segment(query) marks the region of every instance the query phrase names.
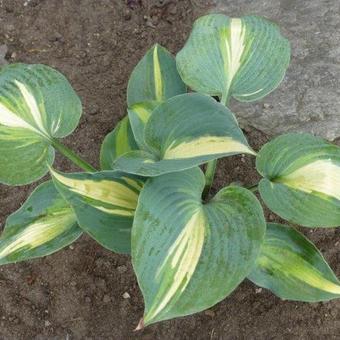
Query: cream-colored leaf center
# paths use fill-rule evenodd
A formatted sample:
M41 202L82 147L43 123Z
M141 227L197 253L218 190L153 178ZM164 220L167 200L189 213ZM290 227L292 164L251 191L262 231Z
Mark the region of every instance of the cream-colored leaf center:
M166 286L162 287L162 282L157 295L154 300L154 304L151 308L149 312L145 317L146 322L155 318L168 304L174 297L174 296L182 293L189 283L198 263L202 250L205 236L206 220L201 209L194 213L174 242L169 249L166 257L156 273L156 280L162 280L162 277L165 271L174 271L173 280L170 286L165 282Z
M27 250L31 250L36 248L54 239L59 235L60 235L75 223L76 219L74 214L71 209L66 209L61 213L55 214L47 217L41 220L39 220L29 225L24 229L13 237L13 241L0 251L0 258L3 258L23 248L27 248Z
M318 160L304 166L294 171L288 175L279 180L279 182L283 183L295 189L297 189L307 193L318 192L337 199L340 200L340 166L336 164L330 159L326 159L324 160Z
M82 180L69 178L61 175L53 171L53 176L61 183L68 187L69 190L82 196L101 202L125 209L134 211L136 209L138 198L138 194L127 186L117 181L111 180ZM119 209L105 207L98 205L100 204L93 203L96 208L103 211L115 213L121 215L123 215ZM124 216L131 216L131 212L125 212Z
M41 112L38 107L36 100L32 94L24 84L16 80L13 81L18 87L23 98L29 110L33 122L27 122L27 121L10 110L4 105L0 102L0 124L5 125L3 126L22 128L30 130L43 136L48 138L49 135L44 126Z
M223 30L221 34L222 38L222 45L221 47L224 64L225 75L227 78L226 90L228 91L230 87L232 81L235 76L241 65L241 61L242 57L245 47L245 34L246 30L243 24L241 19L237 18L232 18L230 22L230 26L224 30Z
M239 153L256 154L248 146L229 137L208 136L204 136L187 142L183 142L175 146L176 141L173 142L167 149L164 154L163 159L181 159L197 157L202 156L219 154L228 153Z
M158 101L162 101L163 97L163 86L161 70L158 53L158 46L155 46L154 50L153 51L153 56L154 74L155 94L156 100Z

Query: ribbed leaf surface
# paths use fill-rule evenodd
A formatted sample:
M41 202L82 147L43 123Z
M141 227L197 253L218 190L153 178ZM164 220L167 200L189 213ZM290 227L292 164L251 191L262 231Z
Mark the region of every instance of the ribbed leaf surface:
M110 250L121 253L129 253L131 248L130 241L132 224L138 199L138 196L143 184L142 182L135 178L124 174L105 171L91 174L87 173L62 174L52 170L53 179L56 187L73 208L76 214L79 226L103 246Z
M0 239L0 264L4 264L26 260L49 255L61 249L75 241L82 233L82 231L77 224L76 216L70 206L57 191L51 181L49 181L38 186L19 210L10 215L7 220L5 227Z
M130 107L135 104L151 101L162 102L167 99L186 92L186 88L177 71L175 58L164 48L157 44L147 51L147 52L137 65L130 76L127 92L127 96L128 106Z
M150 179L146 183L140 196L132 231L132 261L145 301L144 325L163 320L195 313L216 304L232 292L250 271L259 252L265 230L265 223L261 206L254 195L248 190L238 187L228 187L221 190L209 203L203 204L201 198L205 182L203 173L198 167L179 173L168 174Z
M177 55L176 59L179 72L185 83L194 90L203 93L221 97L224 104L230 96L238 100L247 102L260 99L276 88L281 81L289 64L290 56L289 42L281 35L278 26L263 18L255 16L245 16L241 18L230 18L221 14L210 14L197 19L190 36L184 47Z
M51 139L64 137L71 133L77 125L82 112L80 100L64 76L52 68L42 65L14 64L1 68L0 73L0 182L13 185L20 185L29 183L42 177L48 170L48 165L52 165L54 158L54 151L51 145Z
M278 224L268 224L265 239L261 248L261 252L256 262L256 266L248 277L251 280L259 286L270 289L276 295L284 299L311 302L325 301L340 297L340 283L339 281L317 248L303 235L291 227Z
M184 94L172 98L157 107L153 112L146 124L144 134L144 140L149 151L134 151L121 156L114 164L114 169L143 176L157 176L162 174L191 168L211 160L231 155L243 153L254 154L247 142L233 115L227 108L206 95L198 94Z
M258 171L265 177L260 183L259 188L261 196L268 207L277 214L288 221L308 227L334 227L340 225L340 148L317 137L307 134L288 134L279 137L268 143L260 150L256 162Z

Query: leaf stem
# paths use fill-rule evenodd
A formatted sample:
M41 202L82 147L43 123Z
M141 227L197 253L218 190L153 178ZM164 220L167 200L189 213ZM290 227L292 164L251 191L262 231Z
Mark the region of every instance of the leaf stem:
M85 171L90 172L96 172L97 170L91 165L79 157L75 152L64 145L54 138L52 141L52 145L62 154L70 160L77 166Z
M229 104L229 93L225 92L224 92L221 97L220 99L220 103L224 105L224 106L228 106Z
M213 160L206 163L207 165L205 175L206 182L205 187L203 193L203 199L207 199L209 195L213 182L215 175L217 164L217 160ZM226 106L230 105L229 104L229 94L228 92L224 92L221 97L219 102Z
M206 199L208 196L210 192L211 188L214 178L217 165L217 160L212 160L207 163L207 165L205 174L205 178L206 182L205 187L203 193L203 199Z
M257 190L258 192L258 183L255 184L251 186L246 188L247 189L255 193Z

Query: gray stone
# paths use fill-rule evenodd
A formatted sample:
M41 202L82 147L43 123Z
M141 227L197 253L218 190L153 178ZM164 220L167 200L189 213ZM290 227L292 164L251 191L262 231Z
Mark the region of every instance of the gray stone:
M332 140L340 136L340 1L316 0L286 0L256 1L242 0L238 1L220 0L212 0L212 11L219 10L230 16L240 16L246 14L254 14L265 16L279 25L283 33L291 42L292 52L291 63L283 82L275 91L258 102L254 103L241 103L232 100L229 107L237 116L242 127L252 126L272 136L288 132L299 131L312 133ZM197 5L197 14L201 14L201 9Z

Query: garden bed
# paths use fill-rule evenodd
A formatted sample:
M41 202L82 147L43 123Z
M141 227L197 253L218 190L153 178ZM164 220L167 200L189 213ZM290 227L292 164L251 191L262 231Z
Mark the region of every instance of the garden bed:
M186 318L169 321L153 325L138 333L132 332L143 313L143 302L128 256L117 255L105 250L90 238L83 236L73 245L49 257L15 265L0 267L0 339L7 339L190 339L336 339L340 332L340 301L310 304L284 301L246 281L229 297L210 310ZM126 85L132 69L150 46L157 41L175 54L182 45L191 29L194 18L210 10L217 1L172 1L54 0L2 0L0 4L0 42L8 46L7 60L11 62L44 63L56 68L65 74L83 101L84 113L80 124L74 134L64 142L81 154L96 167L100 146L104 137L126 113ZM233 181L239 181L251 186L257 179L252 158L232 157L220 161L214 191ZM294 14L294 1L274 1L266 5L261 1L251 5L246 1L225 1L229 15L246 14L250 12L264 15L279 22ZM307 234L321 250L336 273L340 275L339 229L317 230L308 229ZM7 187L0 184L0 224L4 224L6 217L23 203L36 184L24 187ZM267 141L267 137L255 129L247 128L246 132L249 142L256 150ZM56 168L65 171L77 170L67 160L57 157ZM274 215L267 213L268 221L279 221ZM261 102L253 105L254 110L265 104ZM283 28L290 29L283 23L279 23ZM276 91L280 92L285 84Z

